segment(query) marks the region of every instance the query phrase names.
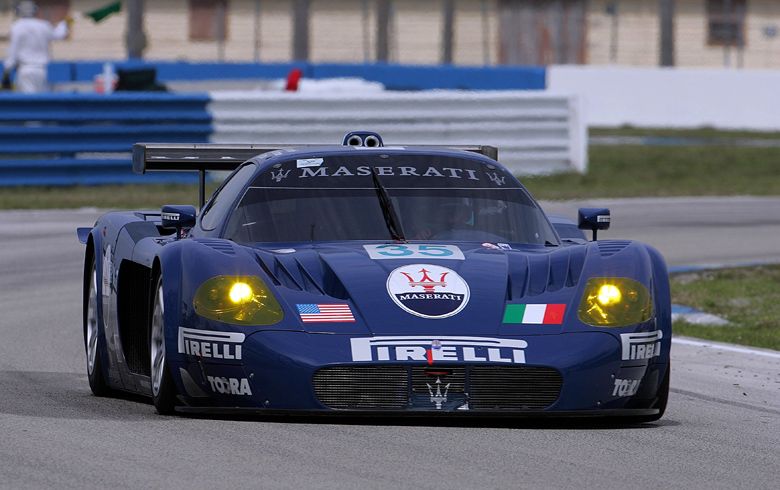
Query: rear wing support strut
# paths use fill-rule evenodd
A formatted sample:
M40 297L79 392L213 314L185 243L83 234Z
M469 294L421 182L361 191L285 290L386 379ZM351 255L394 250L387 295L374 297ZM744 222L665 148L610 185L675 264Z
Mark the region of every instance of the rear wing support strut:
M199 210L202 210L205 204L205 197L206 175L206 170L201 168L198 172L199 176L199 189L198 196Z

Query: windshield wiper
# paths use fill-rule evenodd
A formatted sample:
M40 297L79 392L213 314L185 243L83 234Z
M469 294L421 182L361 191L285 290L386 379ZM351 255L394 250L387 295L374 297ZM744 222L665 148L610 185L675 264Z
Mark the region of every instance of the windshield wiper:
M406 240L400 222L396 213L389 195L386 189L381 183L376 172L376 169L372 169L372 179L381 207L385 222L392 238L397 241L406 242Z

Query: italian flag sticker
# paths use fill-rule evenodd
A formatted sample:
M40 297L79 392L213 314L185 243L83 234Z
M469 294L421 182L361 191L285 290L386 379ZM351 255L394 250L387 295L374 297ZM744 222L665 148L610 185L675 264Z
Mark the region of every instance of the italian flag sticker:
M503 319L503 323L508 324L546 324L561 325L563 321L566 305L564 304L510 304L506 306Z

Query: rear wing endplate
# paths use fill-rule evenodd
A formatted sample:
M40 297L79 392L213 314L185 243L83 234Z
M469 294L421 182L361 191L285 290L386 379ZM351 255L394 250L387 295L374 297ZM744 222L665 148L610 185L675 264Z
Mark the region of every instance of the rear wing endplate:
M205 203L205 180L206 171L232 171L251 158L264 153L284 149L313 147L322 148L328 145L283 145L242 144L180 143L135 143L132 150L133 172L143 174L149 171L197 171L199 175L199 203L201 210ZM434 149L454 149L479 153L497 161L498 151L496 147L484 145L469 146L447 145L391 145L395 146L410 146Z

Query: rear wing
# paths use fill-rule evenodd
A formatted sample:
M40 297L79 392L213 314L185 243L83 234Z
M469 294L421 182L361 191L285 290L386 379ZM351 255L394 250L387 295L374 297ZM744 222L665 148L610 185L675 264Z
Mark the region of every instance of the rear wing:
M155 143L135 143L132 150L133 172L143 174L149 171L197 171L199 175L199 204L201 209L205 203L205 180L206 171L232 171L246 161L262 153L284 149L324 148L324 144L310 145L298 145L224 144ZM417 147L435 149L452 149L475 152L496 160L498 156L498 149L492 146L482 145L469 146L449 145L407 145Z
M143 174L149 171L197 171L199 175L199 206L202 210L205 203L205 193L206 171L232 171L248 160L260 154L294 146L280 145L227 144L191 144L169 143L135 143L132 149L133 172Z

